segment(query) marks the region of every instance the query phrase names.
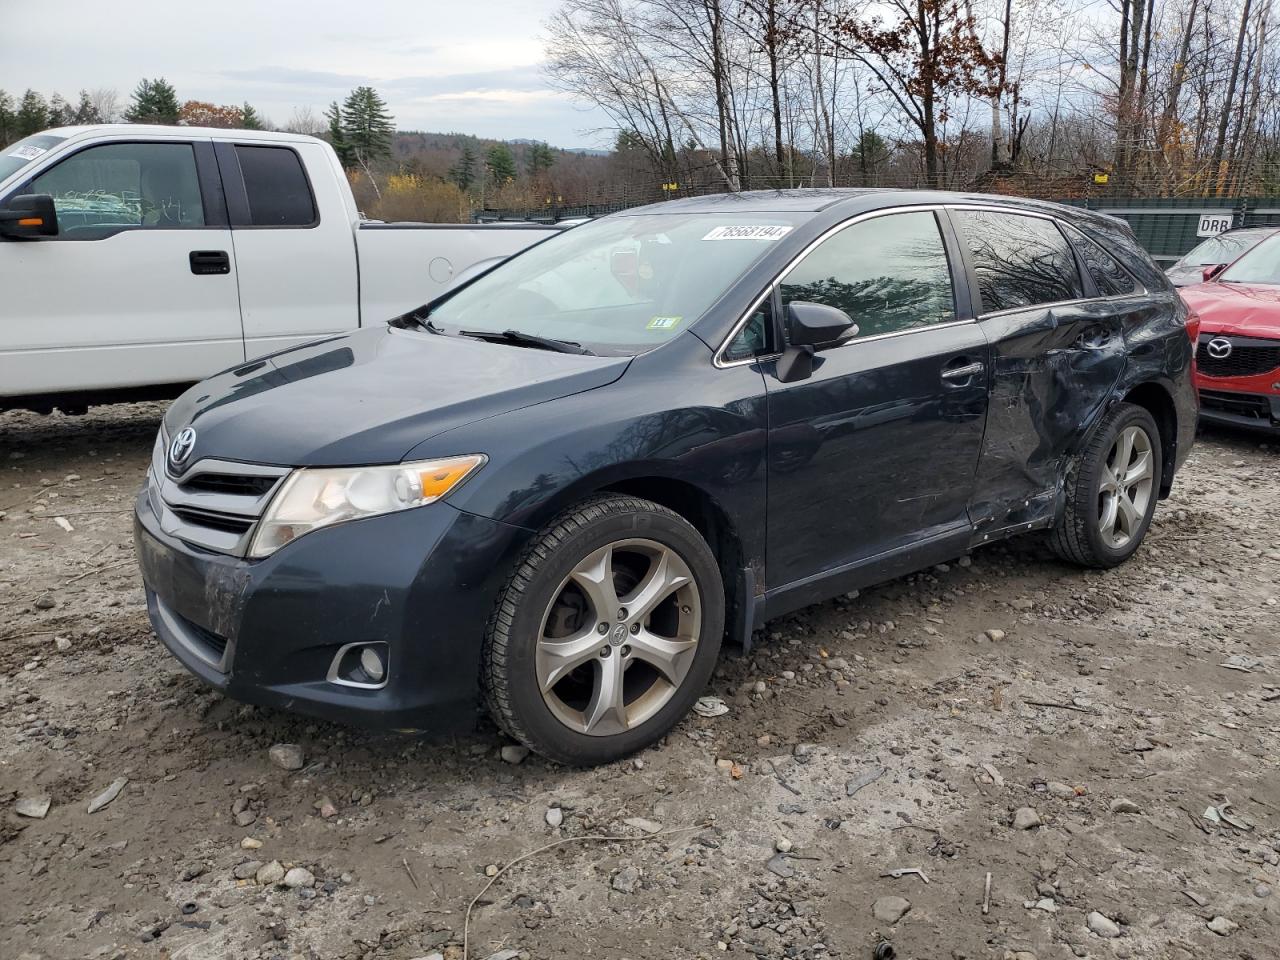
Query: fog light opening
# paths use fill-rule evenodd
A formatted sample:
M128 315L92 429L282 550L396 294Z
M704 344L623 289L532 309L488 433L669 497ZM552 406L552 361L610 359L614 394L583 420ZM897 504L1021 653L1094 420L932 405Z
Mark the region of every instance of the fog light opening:
M387 684L389 672L388 645L382 642L357 642L343 645L334 656L327 675L327 681L340 685L368 689L379 689Z

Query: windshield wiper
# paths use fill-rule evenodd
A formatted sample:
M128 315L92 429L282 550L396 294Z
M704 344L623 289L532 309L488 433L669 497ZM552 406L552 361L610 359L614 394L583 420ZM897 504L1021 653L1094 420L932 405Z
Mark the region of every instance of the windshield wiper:
M441 335L445 335L445 330L429 319L414 313L408 313L391 321L391 325L397 326L402 328L411 325L415 326L434 334Z
M502 331L460 330L458 335L493 342L500 342L571 354L595 356L593 352L576 342L539 336L512 329Z

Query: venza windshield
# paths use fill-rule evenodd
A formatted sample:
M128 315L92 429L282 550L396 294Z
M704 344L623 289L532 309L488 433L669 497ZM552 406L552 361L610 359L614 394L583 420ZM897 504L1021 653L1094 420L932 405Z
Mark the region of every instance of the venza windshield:
M0 155L0 182L4 181L12 175L44 154L48 149L64 140L64 137L46 134L38 134L16 142L5 148Z
M751 265L800 221L796 216L775 213L734 215L673 213L617 216L580 226L528 250L480 278L431 310L429 319L446 333L512 331L579 344L601 354L632 354L647 351L686 330Z
M1280 242L1280 235L1273 235L1256 246L1220 274L1217 278L1224 282L1254 284L1280 284Z

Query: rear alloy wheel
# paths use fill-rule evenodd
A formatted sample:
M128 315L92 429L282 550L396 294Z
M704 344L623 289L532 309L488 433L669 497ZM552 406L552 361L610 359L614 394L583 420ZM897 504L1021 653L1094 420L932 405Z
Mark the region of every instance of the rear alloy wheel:
M1150 525L1160 489L1162 455L1159 432L1149 411L1136 405L1121 403L1108 413L1096 428L1066 479L1066 507L1050 537L1050 545L1062 557L1084 566L1103 568L1115 566L1129 558L1137 550Z
M600 763L622 756L657 740L685 715L706 683L719 651L725 604L718 566L705 541L683 518L656 504L628 496L608 496L588 501L558 518L530 547L507 586L490 623L485 648L483 680L490 711L507 732L552 759L575 764Z
M1116 437L1102 466L1099 487L1099 531L1104 543L1116 550L1121 550L1142 534L1149 505L1153 496L1154 458L1151 438L1140 426L1134 425L1123 428Z

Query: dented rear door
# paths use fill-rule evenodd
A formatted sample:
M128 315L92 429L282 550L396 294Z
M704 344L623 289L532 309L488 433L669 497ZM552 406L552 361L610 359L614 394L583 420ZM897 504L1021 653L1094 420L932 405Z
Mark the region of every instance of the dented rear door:
M1098 298L1092 281L1083 274L1064 234L1052 217L986 209L958 209L950 213L963 238L981 323L991 346L991 389L986 431L970 511L978 543L1002 530L1039 528L1051 524L1069 458L1102 408L1126 361L1120 306Z

